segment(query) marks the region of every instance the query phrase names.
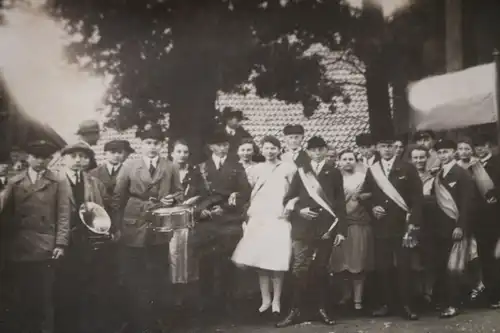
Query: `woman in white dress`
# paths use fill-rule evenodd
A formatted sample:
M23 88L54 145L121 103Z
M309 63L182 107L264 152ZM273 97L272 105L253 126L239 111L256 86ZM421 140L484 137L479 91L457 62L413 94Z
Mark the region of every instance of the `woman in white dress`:
M248 220L244 227L244 234L233 255L232 259L235 264L241 267L252 267L258 269L262 301L259 313L267 312L272 306L272 313L280 314L280 303L284 272L289 269L291 254L291 225L284 213L283 199L288 190L292 178L296 171L295 164L279 161L278 156L281 149L279 139L269 136L262 140L262 153L265 158L265 162L258 164L252 168L249 179L253 187L249 208L247 212ZM271 300L271 281L273 292L273 297Z

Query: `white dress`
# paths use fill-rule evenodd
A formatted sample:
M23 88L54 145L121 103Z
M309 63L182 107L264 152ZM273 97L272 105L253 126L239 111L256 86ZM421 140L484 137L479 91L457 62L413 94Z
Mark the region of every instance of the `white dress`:
M283 214L284 207L283 200L287 192L296 168L294 164L285 162L278 162L277 164L261 163L253 167L249 179L253 187L248 214L249 219L244 229L243 237L237 246L233 254L232 259L235 264L273 271L287 271L290 265L292 241L291 236L291 224Z

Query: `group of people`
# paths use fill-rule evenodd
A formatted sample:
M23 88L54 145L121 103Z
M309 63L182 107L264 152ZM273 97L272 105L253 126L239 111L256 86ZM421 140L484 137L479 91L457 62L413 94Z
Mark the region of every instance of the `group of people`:
M424 299L439 306L441 318L453 317L459 313L461 279L469 267L474 267L478 283L471 296L487 295L491 308L500 308L500 291L496 281L500 276L497 243L500 233L498 222L499 207L500 161L491 153L491 141L484 137L437 140L430 132L417 133L414 144L398 148L398 139L388 134L376 137L363 133L356 140L359 151L344 150L332 158L331 151L323 138L315 136L304 142L305 131L301 125L287 125L283 130L285 144L273 136L265 136L258 145L239 125L243 115L241 111L227 110L225 127L215 131L208 141L209 157L201 164L191 164L189 143L181 139L170 142L169 157L160 156L167 134L160 125L148 125L138 130L138 158L128 158L135 151L127 140L113 140L104 145L106 162L96 168L94 151L87 142L72 143L59 151L65 168L57 172L47 168L57 149L46 141L31 142L26 147L28 168L5 180L8 163L0 163L1 285L1 320L6 332L110 332L125 322L129 332L160 332L168 327L170 299L175 286L197 283L200 287L199 304L233 306L236 270L240 267L257 271L262 301L255 313L274 313L279 328L300 323L311 306L322 323L333 326L328 290L332 275L343 275L349 283L343 286L342 304L352 300L355 310L362 310L365 279L373 274L377 301L374 317L398 313L410 320L419 319L414 306L415 286L419 281ZM152 229L155 208L182 206L188 199L192 199L195 228L180 228L167 233ZM109 239L97 238L80 220L80 207L89 202L102 206L110 215ZM280 304L285 279L290 279L291 307L285 314Z

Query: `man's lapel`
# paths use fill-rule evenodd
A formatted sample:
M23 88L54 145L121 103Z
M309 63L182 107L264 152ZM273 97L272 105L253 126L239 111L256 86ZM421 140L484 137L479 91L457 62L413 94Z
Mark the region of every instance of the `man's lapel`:
M394 187L396 187L400 180L399 178L401 177L401 170L402 164L400 160L396 158L396 159L393 164L388 176L389 181L393 184Z
M103 182L107 183L112 181L112 177L109 172L106 164L102 164L104 165L99 166L97 172L99 176L99 177Z
M23 172L25 172L24 179L22 180L23 186L25 190L20 200L24 200L35 193L44 189L48 186L55 181L55 176L48 170L46 170L43 176L34 184L32 182L30 178L27 170Z
M136 170L137 178L141 179L142 181L143 182L147 183L152 182L152 178L149 172L149 166L147 166L143 158L141 157L137 162L137 168Z
M161 157L158 160L158 161L155 172L152 178L151 179L152 183L155 183L159 181L163 176L165 171L166 170L168 161L165 159Z

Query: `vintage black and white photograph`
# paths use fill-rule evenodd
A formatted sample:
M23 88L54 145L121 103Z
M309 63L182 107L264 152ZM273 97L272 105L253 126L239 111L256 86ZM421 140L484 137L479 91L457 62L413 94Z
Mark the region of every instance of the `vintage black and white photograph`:
M500 0L0 0L0 333L413 333L498 332L500 325Z

